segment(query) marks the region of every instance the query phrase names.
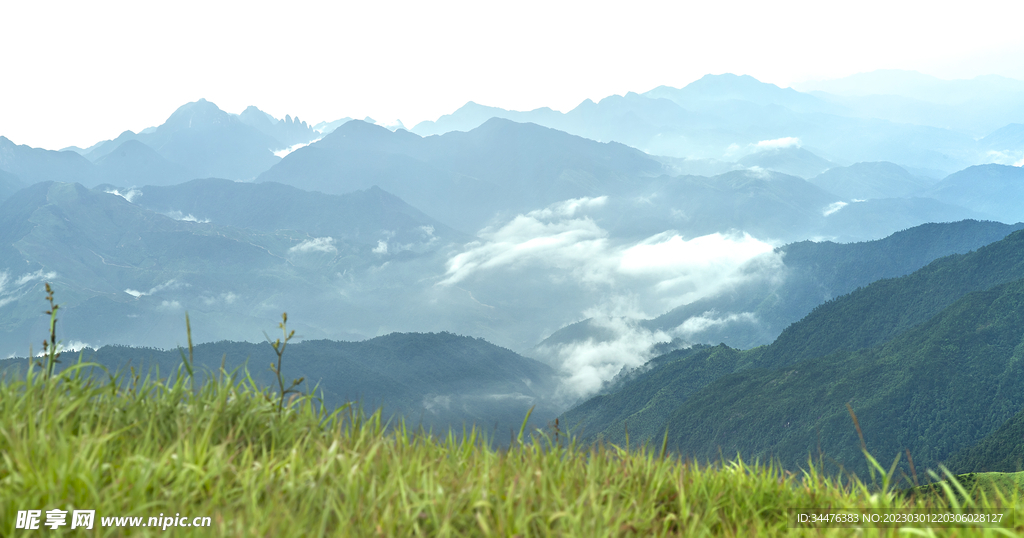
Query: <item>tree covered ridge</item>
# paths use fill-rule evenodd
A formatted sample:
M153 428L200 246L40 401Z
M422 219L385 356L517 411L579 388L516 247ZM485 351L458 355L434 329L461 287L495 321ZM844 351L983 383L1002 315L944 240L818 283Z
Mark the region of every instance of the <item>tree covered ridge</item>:
M651 368L612 390L563 414L563 422L585 438L624 442L628 434L632 442L657 441L668 431L670 445L682 454L704 460L735 457L777 459L789 468L805 466L809 458L823 458L832 468L866 471L859 441L846 404L855 409L870 450L882 460L910 451L919 469L934 468L945 461L962 465L953 455L980 442L1024 408L1024 373L1019 359L1024 352L1024 234L1017 232L1000 241L969 253L942 258L908 276L880 281L824 304L790 328L770 346L741 351L722 346L697 346L652 359Z

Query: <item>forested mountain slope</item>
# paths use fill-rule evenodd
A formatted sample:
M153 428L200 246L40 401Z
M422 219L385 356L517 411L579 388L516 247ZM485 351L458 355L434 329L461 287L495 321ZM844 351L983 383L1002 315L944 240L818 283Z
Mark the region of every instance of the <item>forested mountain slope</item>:
M709 459L741 453L744 457L777 458L791 468L820 453L848 468L862 468L864 462L845 403L853 405L873 454L885 460L908 448L920 467L934 466L992 433L1024 406L1024 373L1020 359L1024 346L1024 232L1019 231L974 252L942 258L906 277L881 280L823 305L785 331L772 345L741 352L724 346L691 348L653 359L649 365L627 374L603 394L565 413L561 421L587 438L601 437L621 443L628 429L634 442L658 438L668 429L671 444L686 455Z

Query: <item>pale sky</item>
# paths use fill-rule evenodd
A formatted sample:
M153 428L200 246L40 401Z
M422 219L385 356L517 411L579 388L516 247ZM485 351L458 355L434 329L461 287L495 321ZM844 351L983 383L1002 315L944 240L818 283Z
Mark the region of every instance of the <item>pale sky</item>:
M683 86L708 73L743 73L782 86L882 69L909 69L948 79L996 74L1024 80L1024 1L767 1L501 2L434 2L218 1L214 0L54 2L0 0L0 134L20 144L56 149L71 145L85 147L120 133L162 123L179 105L204 97L234 114L253 104L279 118L289 113L311 123L348 116L401 121L408 126L449 113L469 101L521 111L546 106L566 112L585 99L650 89L659 85Z

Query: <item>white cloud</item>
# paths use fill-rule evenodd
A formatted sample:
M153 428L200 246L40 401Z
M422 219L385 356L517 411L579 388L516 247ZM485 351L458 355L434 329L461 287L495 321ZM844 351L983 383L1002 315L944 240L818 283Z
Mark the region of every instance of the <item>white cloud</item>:
M550 219L554 217L573 217L578 211L594 208L598 208L607 204L608 196L602 196L593 198L586 197L568 200L550 205L546 208L529 212L526 216L538 219Z
M771 172L759 166L754 165L747 169L746 174L748 177L752 177L762 179L771 179Z
M24 289L26 285L34 281L52 281L57 277L57 273L40 269L34 272L25 274L17 278L12 280L10 274L6 272L0 272L0 307L4 306L20 299L28 293L31 289Z
M387 241L382 240L378 240L378 245L371 251L378 254L386 254L388 251L388 245Z
M114 189L103 191L108 194L112 194L123 198L130 203L132 202L134 198L141 194L141 191L137 190L133 188L122 194L118 189Z
M849 204L843 201L838 201L831 204L824 209L822 214L826 217L837 212Z
M533 269L547 275L554 281L569 281L585 287L603 286L614 295L638 295L639 310L653 309L659 312L716 293L750 278L755 273L777 271L782 261L773 252L773 246L746 234L728 234L716 233L688 240L673 231L657 234L637 243L614 245L607 232L589 217L575 215L582 209L604 204L603 198L574 200L518 216L497 230L487 228L479 233L479 240L466 245L463 251L449 258L445 275L439 285L446 286L509 269ZM766 256L766 261L751 264L752 260Z
M764 150L786 148L795 146L798 147L801 145L800 139L796 137L786 137L782 138L760 141L756 143L757 150Z
M617 312L610 316L601 312L605 306L590 311L589 325L593 336L567 343L540 346L534 349L535 357L546 361L558 370L562 376L559 396L567 402L575 401L580 398L592 396L622 371L642 367L656 354L655 345L672 342L672 348L687 347L686 341L708 329L734 323L758 324L759 320L752 312L736 313L719 317L713 310L688 319L683 323L671 330L651 330L640 325L630 307L621 305L611 307Z
M173 310L177 310L181 308L181 303L176 300L169 301L165 300L161 302L158 308L160 309Z
M584 280L601 279L599 271L595 271L608 248L607 233L589 218L564 220L555 222L544 222L532 213L527 215L520 215L496 231L486 230L478 234L482 240L467 244L467 250L448 259L446 277L440 284L447 285L458 283L476 273L499 268L532 263L572 272Z
M442 409L446 411L450 410L452 399L451 395L426 395L423 399L421 405L429 412L436 415L438 411Z
M212 222L208 219L200 219L196 217L191 214L184 214L180 211L175 210L167 213L165 215L175 220L199 223L207 223Z
M997 164L1020 166L1024 165L1024 152L1020 151L999 151L991 150L986 153L986 162L989 162Z
M332 237L321 237L303 241L297 245L292 247L287 251L290 253L305 253L314 252L337 253L337 249L334 245L335 241Z
M714 311L706 311L702 315L689 318L673 330L673 334L677 335L683 338L690 338L695 335L711 328L738 322L745 323L755 324L759 321L755 313L747 312L730 314L724 317L715 317L717 313Z
M313 140L308 142L295 144L287 148L273 152L274 155L280 158L283 158L296 150L309 145L318 141L323 137Z
M174 278L164 283L156 286L145 292L135 290L130 288L124 290L126 293L135 297L149 296L166 289L177 289L189 286L186 284L177 282Z
M63 350L69 352L78 352L86 348L97 349L97 346L84 342L77 340L73 340L64 346L63 345Z
M34 280L44 281L45 280L53 280L58 275L54 272L45 272L40 269L35 272L23 275L15 281L15 285L19 287L24 285Z
M773 247L746 234L739 236L728 236L718 233L702 236L686 241L679 235L664 231L622 251L619 271L629 274L650 274L655 273L667 276L676 276L697 267L701 268L720 265L735 266L755 256L771 251Z
M749 315L696 319L670 332L649 330L630 320L649 318L691 301L715 295L752 280L777 277L783 270L782 258L770 244L743 233L715 233L690 239L669 230L638 242L616 243L585 211L604 203L604 198L557 203L547 208L519 215L501 227L484 229L477 238L448 260L446 272L438 286L458 285L471 292L474 286L486 287L497 280L515 285L509 270L549 279L553 290L571 297L577 287L581 297L593 297L593 303L580 309L603 336L536 350L564 374L564 390L570 399L591 394L623 369L638 367L648 361L653 346L716 324L757 321Z
M624 368L634 368L644 365L652 356L652 345L672 341L672 336L662 331L651 331L639 326L636 321L623 317L598 316L590 319L590 326L604 336L536 349L538 354L552 364L562 375L561 396L569 401L594 394Z

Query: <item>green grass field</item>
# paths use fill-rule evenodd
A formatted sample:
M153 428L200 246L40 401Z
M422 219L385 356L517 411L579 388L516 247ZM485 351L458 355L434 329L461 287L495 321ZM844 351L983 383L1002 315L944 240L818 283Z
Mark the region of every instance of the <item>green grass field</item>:
M39 367L0 380L0 535L189 536L767 536L1018 535L1024 531L1024 507L1018 482L990 478L968 491L957 482L909 495L896 489L902 481L866 455L874 472L872 477L828 477L814 468L795 475L776 466L734 461L712 466L695 465L651 446L580 445L556 429L521 433L507 450L493 449L473 431L438 436L383 422L379 412L367 415L351 406L329 412L311 396L294 393L279 374L278 391L258 386L246 372L195 372L183 351L181 368L169 376L141 379L131 371L103 378L84 374L89 365L64 359L63 369L54 368L58 344L53 334L56 310L51 301L51 342ZM861 524L845 527L795 526L798 511L847 512L862 518L869 510L924 514L985 514L1001 519L995 527L906 524L899 527ZM210 525L202 528L140 526L170 516L180 523L208 516ZM40 530L18 530L19 511L42 510ZM95 510L92 530L70 529L73 510ZM68 511L65 526L46 528L47 510ZM281 323L285 338L274 346L283 354L290 335ZM127 519L110 525L108 518L137 518L135 527ZM287 371L286 359L274 368Z
M187 371L162 379L97 381L81 375L81 366L72 366L48 378L38 369L25 378L0 383L0 535L80 533L67 527L29 531L14 529L18 510L59 510L92 509L97 513L92 535L335 536L615 536L894 535L894 528L791 528L795 509L880 509L925 512L978 509L1004 515L1000 528L912 527L914 533L1014 535L1024 530L1024 508L1015 489L994 481L981 500L952 506L942 496L922 495L909 500L895 493L890 480L881 472L873 485L854 480L826 478L811 471L799 474L739 461L712 467L691 465L652 447L578 446L551 432L520 435L521 442L504 451L491 449L475 435L437 437L383 425L379 413L366 416L351 407L329 414L307 396L297 396L281 410L277 394L256 386L243 375L218 374L193 390ZM139 516L144 521L160 514L211 517L211 528L101 527L102 516Z

